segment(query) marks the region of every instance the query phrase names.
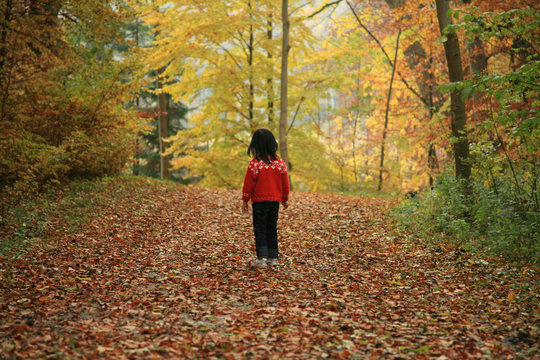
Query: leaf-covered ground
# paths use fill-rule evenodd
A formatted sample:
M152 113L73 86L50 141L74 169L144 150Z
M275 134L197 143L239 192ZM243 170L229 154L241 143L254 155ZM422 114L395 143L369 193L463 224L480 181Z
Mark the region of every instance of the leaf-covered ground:
M261 358L292 359L330 358L334 359L411 358L425 359L534 358L538 355L539 298L537 273L529 269L518 269L477 258L460 249L424 245L411 235L399 233L387 216L391 204L388 200L310 193L292 193L291 208L279 214L281 266L263 269L249 267L249 261L255 256L250 217L240 214L239 192L158 185L139 179L123 198L101 206L98 216L83 228L73 233L63 233L62 224L50 222L59 240L52 248L36 247L15 257L2 257L0 296L0 358L146 358L205 358L228 359Z

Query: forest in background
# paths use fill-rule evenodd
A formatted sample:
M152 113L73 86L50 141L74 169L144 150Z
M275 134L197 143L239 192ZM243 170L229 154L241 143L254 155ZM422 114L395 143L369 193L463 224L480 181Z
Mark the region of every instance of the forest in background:
M290 36L287 125L286 130L291 177L294 190L359 193L377 191L420 194L397 211L403 224L416 230L450 234L461 242L475 238L471 246L486 247L518 260L539 261L539 238L538 164L540 135L538 114L540 13L534 1L492 1L360 0L312 1L289 0ZM282 2L266 0L190 1L3 0L0 6L0 184L3 217L17 201L45 187L76 178L90 178L128 172L218 188L240 188L248 158L245 153L252 131L261 126L279 132L282 29ZM456 69L447 59L458 59L462 77Z

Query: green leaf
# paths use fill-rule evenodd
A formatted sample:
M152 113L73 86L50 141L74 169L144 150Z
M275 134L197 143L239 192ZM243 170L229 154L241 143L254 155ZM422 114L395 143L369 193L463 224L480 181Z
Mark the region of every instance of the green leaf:
M446 35L443 35L437 39L437 43L440 44L441 44L445 43L448 39Z

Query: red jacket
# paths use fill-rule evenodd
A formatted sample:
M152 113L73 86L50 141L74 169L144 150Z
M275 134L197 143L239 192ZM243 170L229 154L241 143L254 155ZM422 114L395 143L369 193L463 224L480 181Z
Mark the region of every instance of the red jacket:
M269 164L261 160L254 159L249 162L244 181L242 195L242 199L245 203L250 200L253 202L264 201L275 201L284 202L288 200L289 190L289 184L287 167L283 160L278 157Z

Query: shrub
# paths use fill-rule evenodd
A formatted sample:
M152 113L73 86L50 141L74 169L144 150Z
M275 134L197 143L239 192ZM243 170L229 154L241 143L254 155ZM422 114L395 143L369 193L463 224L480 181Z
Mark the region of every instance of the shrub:
M448 173L443 173L438 177L436 187L412 199L405 201L395 210L394 214L401 226L425 236L442 232L444 240L455 242L462 246L479 251L483 251L492 256L503 256L510 260L524 262L537 263L540 259L540 213L532 207L527 207L517 201L514 195L514 187L511 181L504 177L499 177L497 191L478 181L472 182L472 196L467 200L462 193L460 185L456 179Z

